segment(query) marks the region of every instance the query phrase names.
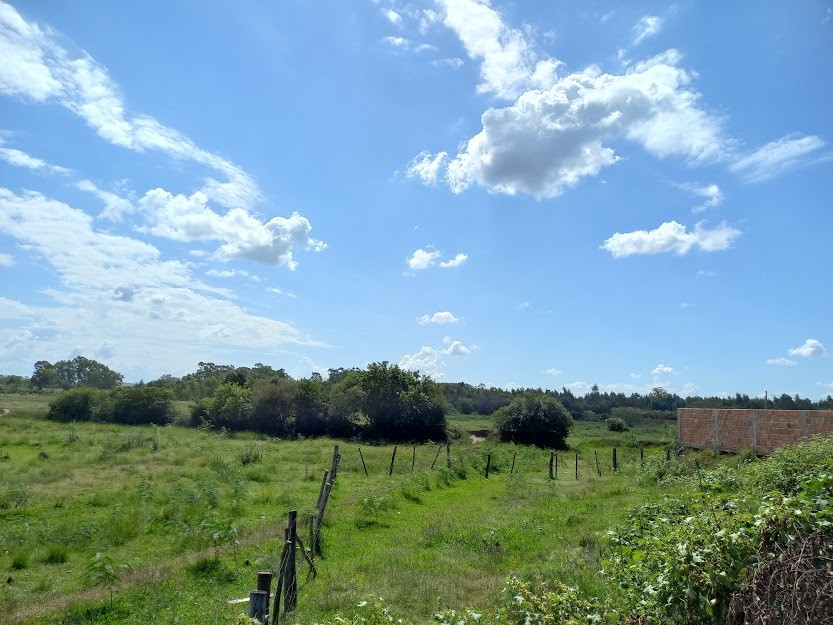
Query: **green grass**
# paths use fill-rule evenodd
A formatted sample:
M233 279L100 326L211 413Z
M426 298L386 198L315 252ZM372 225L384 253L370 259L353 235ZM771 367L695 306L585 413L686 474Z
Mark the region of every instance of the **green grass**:
M287 441L244 435L232 437L193 429L57 423L13 414L0 417L0 454L9 454L0 467L0 557L0 565L10 570L21 554L35 554L14 571L14 582L0 587L0 623L41 622L49 615L58 623L124 624L194 622L210 624L231 623L244 609L226 602L249 595L258 570L277 568L287 511L297 509L306 539L306 521L315 504L323 471L329 467L334 443L339 442L343 460L325 522L318 578L302 585L296 617L301 622L315 622L350 609L371 595L382 596L396 612L423 623L438 609L494 606L506 578L512 572L530 579L558 579L592 593L607 593L606 581L597 575L605 532L623 519L629 508L668 489L640 484L639 443L674 440L667 428L637 428L627 433L610 433L603 424L578 422L568 442L577 450L559 454L558 480L548 480L549 451L492 442L474 445L465 438L453 442L450 469L443 445L434 470L430 470L438 445L417 445L399 445L392 477L388 475L393 446L361 446L370 476L365 476L356 443L323 439ZM469 431L491 427L488 419L454 417L453 424L466 423ZM30 416L42 396L23 396L15 405ZM610 466L611 443L619 445L620 473L613 476ZM664 456L662 447L648 447L646 461L659 463ZM113 566L114 580L95 574L105 561ZM486 453L492 455L490 479L484 479ZM601 479L596 472L595 455L604 467ZM575 479L575 453L579 456L579 480Z

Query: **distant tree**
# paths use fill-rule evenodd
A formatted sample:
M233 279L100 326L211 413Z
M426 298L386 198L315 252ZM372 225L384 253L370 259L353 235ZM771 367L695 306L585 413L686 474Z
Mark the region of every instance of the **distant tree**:
M62 422L79 421L109 421L112 414L112 405L109 399L109 394L103 391L89 387L76 387L60 394L49 404L48 419Z
M289 378L268 381L262 380L255 384L252 394L252 402L251 413L249 421L251 429L255 431L275 436L291 434L294 430L294 409L295 393L294 388L295 382Z
M327 400L323 384L312 379L301 379L295 385L294 401L295 429L297 433L307 436L316 436L325 434L328 411Z
M519 395L508 405L495 412L495 422L501 440L527 444L532 444L542 447L566 448L566 438L574 420L561 403L551 395L540 394L533 391L526 391Z
M223 383L212 398L206 402L206 411L209 419L218 429L223 427L235 431L249 429L252 406L252 392L249 388L240 386L234 383Z
M445 438L445 402L441 391L434 381L415 372L407 371L395 365L391 366L386 362L370 364L361 379L362 399L362 410L367 420L367 432L372 436L393 440L436 440Z
M94 360L79 356L71 360L63 360L55 363L54 368L58 384L65 389L81 386L86 386L101 389L113 389L122 383L123 375Z
M362 418L363 393L361 385L362 373L356 369L348 372L336 383L331 385L328 403L327 433L333 436L347 436L355 432Z
M627 426L624 420L620 418L616 417L612 417L605 420L607 427L609 431L619 432L623 432L627 430Z
M30 381L39 391L48 388L58 386L58 379L57 374L53 365L47 361L37 361L34 365L34 371Z

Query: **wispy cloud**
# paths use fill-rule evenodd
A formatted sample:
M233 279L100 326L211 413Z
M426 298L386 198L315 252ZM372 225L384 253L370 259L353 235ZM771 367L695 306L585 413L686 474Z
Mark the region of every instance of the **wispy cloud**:
M766 144L756 150L738 157L730 166L730 170L738 174L748 182L761 182L777 176L789 170L812 163L811 155L815 154L826 145L825 141L817 135L801 136L792 134Z
M454 316L454 314L449 311L439 311L441 312L436 312L431 315L426 314L419 318L417 322L421 325L434 324L439 325L443 325L457 323L460 319Z
M673 221L664 223L651 231L639 230L627 233L616 233L602 244L601 249L608 251L617 258L641 254L673 253L677 255L684 255L695 249L705 252L719 251L728 249L741 232L723 222L713 229L706 228L703 222L698 223L690 233L684 225Z
M633 45L637 45L647 38L655 35L660 32L663 24L663 19L657 16L644 16L634 25L633 30L634 36Z

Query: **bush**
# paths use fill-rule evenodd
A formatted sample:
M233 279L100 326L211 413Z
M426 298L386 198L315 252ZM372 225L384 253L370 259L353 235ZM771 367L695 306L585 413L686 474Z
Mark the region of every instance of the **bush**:
M607 429L614 432L623 432L627 430L627 427L625 421L619 418L614 417L606 419Z
M551 396L529 391L517 397L508 405L495 412L495 422L501 441L507 441L561 449L566 449L566 439L573 422L572 418L563 405Z
M57 396L49 405L48 419L62 422L81 421L108 421L112 410L107 392L88 387L79 387L65 391Z
M170 389L155 387L143 386L131 388L119 388L114 392L112 422L122 424L138 425L145 424L165 425L171 422L173 417L172 396Z

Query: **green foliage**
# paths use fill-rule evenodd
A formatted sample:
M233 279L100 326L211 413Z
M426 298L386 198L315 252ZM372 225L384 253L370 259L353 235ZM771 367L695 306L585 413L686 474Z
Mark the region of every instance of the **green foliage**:
M12 554L12 558L10 566L11 570L22 570L27 568L29 564L29 553L26 551L20 550L22 551L17 551Z
M554 397L529 391L513 399L509 405L502 408L495 413L495 423L501 440L545 447L566 448L566 439L573 422L569 413Z
M86 386L101 389L112 389L120 385L123 379L123 375L94 360L79 356L71 360L61 360L51 366L57 379L58 385L65 389ZM43 369L49 369L48 363L41 361L35 365L35 375L39 375Z
M395 365L390 367L386 361L381 363L371 363L361 377L362 410L367 420L367 431L369 435L390 440L445 440L445 402L439 387L434 381L415 372L407 371Z
M207 404L207 415L215 427L228 429L234 431L247 429L252 407L252 393L251 389L229 382L219 386L214 396Z
M111 406L108 394L103 391L89 387L77 387L66 391L57 396L49 405L48 419L64 422L77 421L104 421L111 412Z
M114 391L112 402L112 416L106 420L121 424L137 425L148 424L165 425L171 422L173 417L172 397L170 389L143 386L130 388L120 388Z
M50 545L44 557L44 562L47 564L62 564L68 561L69 555L69 551L66 545L52 544L54 545Z
M613 417L605 420L608 430L616 432L623 432L627 430L627 426L624 420L620 418Z

